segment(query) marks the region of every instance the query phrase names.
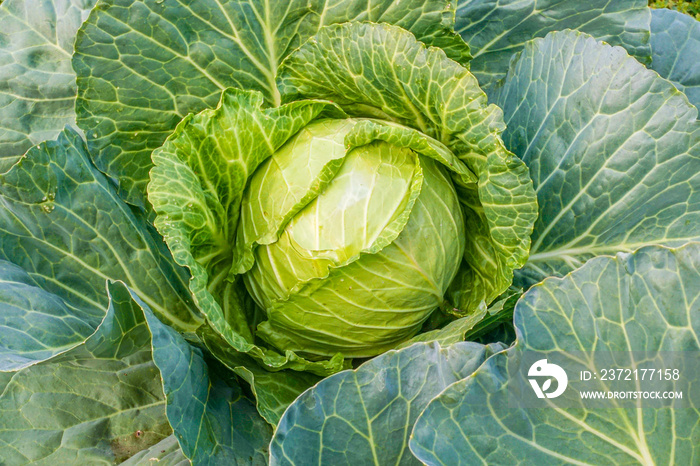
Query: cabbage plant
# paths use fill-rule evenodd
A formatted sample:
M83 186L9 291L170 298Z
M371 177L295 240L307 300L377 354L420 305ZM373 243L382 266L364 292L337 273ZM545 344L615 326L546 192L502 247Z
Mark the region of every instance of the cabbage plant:
M376 356L415 335L438 307L447 314L464 315L490 303L512 283L512 270L524 264L537 205L525 164L505 149L499 135L503 125L499 108L488 104L473 75L438 49L429 49L406 30L384 24L354 23L327 27L285 59L277 74L282 105L265 109L263 95L254 91L225 91L218 107L184 119L161 148L155 150L147 194L156 214L155 225L163 235L178 262L191 268L193 278L191 289L211 323L233 348L277 367L304 364L301 357L317 361L307 367L326 372L336 360ZM358 54L368 50L363 66L374 71L369 76L335 63L343 53ZM377 50L388 45L404 53L390 58ZM416 90L408 93L405 82L416 82Z
M643 407L641 417L622 406L604 415L585 406L529 411L508 404L514 369L530 351L699 351L700 138L699 105L700 22L671 10L650 10L644 1L380 0L224 0L3 0L0 13L0 463L253 464L694 464L700 453L694 438L700 421L699 402L678 413L669 407Z

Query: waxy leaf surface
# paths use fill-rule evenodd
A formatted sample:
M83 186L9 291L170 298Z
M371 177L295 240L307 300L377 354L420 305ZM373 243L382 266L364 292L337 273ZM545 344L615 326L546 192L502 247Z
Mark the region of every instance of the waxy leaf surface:
M692 104L700 108L700 22L688 15L666 9L652 9L651 33L652 61L651 68L665 78L673 82L676 87L684 92Z
M586 34L564 30L530 42L512 65L503 85L494 90L493 101L503 107L507 128L503 135L505 145L528 165L538 198L539 216L535 223L529 259L524 268L516 273L515 283L525 288L549 276L562 276L596 256L624 251L629 252L648 244L678 245L700 238L700 124L697 120L698 111L671 83L644 67L620 48L602 44Z
M568 464L623 465L650 464L696 464L700 458L700 414L694 374L685 372L679 364L679 382L657 382L654 389L676 391L682 386L690 387L682 393L685 404L682 408L672 407L672 401L661 406L647 399L614 400L599 409L586 404L579 391L616 389L600 380L604 366L596 366L594 362L615 357L621 369L643 367L646 360L661 352L696 365L700 354L700 243L691 243L677 249L653 246L643 248L634 253L593 259L563 279L551 278L531 288L517 303L514 317L518 338L513 348L492 357L471 376L450 386L431 402L416 422L410 446L413 453L428 465L515 464L520 463L558 465ZM538 400L518 368L528 350L547 357L548 352L561 355L557 362L568 374L568 384L562 397L547 399L544 408L525 405L524 396ZM598 373L598 380L583 381L577 369L582 367ZM513 390L513 385L520 382L526 391ZM557 405L562 398L572 405ZM680 377L692 383L683 386Z

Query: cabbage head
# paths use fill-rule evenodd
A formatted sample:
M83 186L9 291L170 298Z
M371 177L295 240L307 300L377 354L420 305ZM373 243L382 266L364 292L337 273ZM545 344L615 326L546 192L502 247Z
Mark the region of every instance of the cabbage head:
M219 107L186 117L162 146L154 151L148 194L157 216L155 222L179 264L190 267L192 295L207 321L197 335L218 358L233 368L250 367L249 357L269 370L291 369L325 375L347 367L349 358L374 356L393 348L436 324L481 312L511 284L514 270L525 263L537 207L531 181L525 164L505 149L499 135L504 128L500 108L490 105L471 72L439 48L427 47L404 29L390 25L357 22L327 26L284 60L277 74L279 104L267 101L261 92L231 88L223 92Z
M370 120L328 119L312 123L300 131L256 170L244 194L237 238L240 244L257 237L253 263L237 271L243 273L245 286L268 318L258 328L260 337L280 349L329 356L339 351L348 356L372 356L387 350L416 333L429 315L444 302L444 294L457 273L464 250L465 226L456 192L446 166L410 149L380 140L345 151L345 136L359 123L375 124ZM256 225L271 225L269 231L259 232Z

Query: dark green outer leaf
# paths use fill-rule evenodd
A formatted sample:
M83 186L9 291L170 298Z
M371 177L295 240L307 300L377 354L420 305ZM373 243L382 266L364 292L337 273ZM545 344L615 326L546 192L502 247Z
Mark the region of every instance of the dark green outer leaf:
M357 369L339 373L325 379L299 397L287 410L281 420L271 444L271 465L300 465L319 464L348 465L407 465L420 464L408 449L408 441L414 421L427 404L447 386L471 374L494 352L502 349L500 345L488 346L466 342L443 347L433 342L416 344L398 351L390 351L364 364Z
M0 392L0 458L11 459L12 464L23 464L29 460L45 464L106 461L111 462L131 458L131 464L147 464L148 458L161 456L171 464L183 463L188 456L195 464L266 464L271 428L258 414L253 403L244 395L236 377L217 363L206 363L200 350L190 346L179 333L159 321L144 302L119 282L109 284L110 305L106 316L94 334L83 343L61 355L14 373ZM146 454L136 454L174 431L171 442L152 447Z
M113 185L92 165L82 138L74 131L67 129L54 141L48 141L29 150L26 156L7 173L0 176L0 260L6 260L24 269L37 287L57 296L72 308L82 310L81 318L93 328L102 319L107 302L104 285L106 279L124 280L165 322L182 332L193 334L202 322L187 289L187 273L173 262L166 247L141 214L131 209L119 198Z
M579 465L696 464L700 461L700 407L697 403L697 385L684 392L688 405L683 408L640 406L613 406L603 409L587 409L576 394L567 399L580 403L573 409L558 407L555 399L548 399L549 407L523 409L511 406L514 394L508 390L514 380L510 366L517 367L524 351L569 352L564 369L580 367L581 351L594 361L594 352L638 355L629 352L687 352L687 359L700 353L700 243L693 243L674 250L657 246L645 247L632 254L595 258L563 279L548 279L530 289L516 305L515 317L518 339L514 347L489 359L473 376L453 384L431 402L416 423L410 445L412 453L428 465L515 464ZM567 392L604 389L603 383L593 386L579 380L570 372ZM620 367L632 367L641 361L629 361ZM686 380L696 375L685 374ZM590 370L601 369L585 365Z
M75 101L76 93L75 74L71 66L71 58L75 36L80 26L97 0L5 0L0 7L0 173L5 171L32 145L48 139L54 139L66 124L75 124Z
M78 35L73 63L77 75L78 97L76 108L80 127L84 129L98 167L119 181L121 190L130 202L142 204L151 163L150 152L161 145L185 114L213 107L218 101L222 90L229 87L261 91L268 105L276 105L280 102L274 79L280 61L324 25L349 21L381 21L399 25L413 32L428 43L444 47L453 58L465 63L469 58L468 48L453 31L454 11L446 0L411 0L398 2L386 0L354 0L338 2L315 0L270 1L266 0L200 0L196 2L173 0L118 0L114 2L100 2Z
M688 15L666 9L652 10L651 33L652 60L651 69L673 82L676 87L684 92L692 104L700 108L700 22Z
M514 62L502 86L494 90L493 100L503 108L507 127L503 135L506 145L528 165L538 198L540 213L534 228L530 256L524 269L516 272L516 283L526 288L548 276L562 276L592 257L623 251L629 252L648 244L677 245L700 237L700 123L696 120L698 112L673 85L641 65L621 48L599 43L590 36L573 31L561 31L530 42Z
M72 348L85 340L86 335L90 335L99 322L97 316L82 311L69 305L58 296L41 289L25 271L11 263L0 260L0 335L0 371L14 371L47 359Z
M507 346L512 345L516 339L516 332L512 320L506 321L500 321L495 325L488 328L486 332L477 334L473 337L467 336L472 341L484 344L492 342L500 342Z
M649 44L649 33L650 15L646 0L591 0L587 1L573 0L458 0L456 29L470 46L474 56L470 68L483 88L489 88L506 74L512 55L520 51L530 39L546 36L549 32L566 29L576 29L612 44L621 46L641 62L647 64L651 62L651 50Z
M205 345L216 358L249 384L256 401L256 406L260 414L270 425L275 426L286 409L301 393L322 379L320 377L309 372L294 370L270 371L254 358L233 348L224 338L212 329L208 328L202 334ZM291 362L301 368L306 361L297 357ZM345 366L339 359L336 372Z
M310 41L288 57L280 70L279 85L284 101L294 101L300 98L317 98L332 100L350 114L387 120L417 129L445 145L478 177L478 184L457 185L466 220L466 229L469 233L463 264L447 295L457 311L471 311L492 301L510 285L513 269L521 267L527 257L531 227L534 221L536 208L533 190L526 168L519 159L505 149L499 135L503 127L501 109L487 105L486 97L469 71L448 58L438 49L427 49L410 34L396 27L383 24L357 23L327 26Z
M172 432L165 414L165 401L158 370L151 358L150 335L141 310L132 300L124 286L112 286L109 308L104 319L95 332L83 343L63 354L15 373L0 395L0 457L5 464L18 465L30 463L43 465L112 463L123 460L161 440Z
M152 336L153 360L160 371L166 400L166 412L169 421L185 455L195 464L248 464L263 465L267 463L267 451L272 429L259 415L253 403L245 397L235 376L215 362L206 362L200 349L192 347L172 328L161 323L143 303L134 296L137 302L141 305Z

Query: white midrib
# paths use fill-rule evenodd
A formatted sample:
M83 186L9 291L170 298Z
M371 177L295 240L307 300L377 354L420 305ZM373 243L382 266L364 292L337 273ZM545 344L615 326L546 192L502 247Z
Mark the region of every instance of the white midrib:
M596 255L612 255L619 252L632 252L641 247L652 245L662 245L669 242L676 242L680 243L697 240L699 239L695 237L688 237L686 238L661 238L644 242L626 243L609 244L601 246L588 246L560 249L554 249L542 252L535 252L529 256L528 262L542 262L551 259L561 259L567 257L575 258L579 256L587 254Z
M626 147L628 141L631 140L638 134L645 131L648 125L663 106L658 106L642 128L639 128L629 135L626 140L622 143L608 156L604 162L572 199L567 202L550 222L533 245L533 249L540 247L547 236L551 231L568 212L571 212L574 206L584 195L588 195L588 189L597 182L602 173L609 168L608 164L615 161L617 154ZM626 198L635 189L629 189L620 199L615 202L601 214L606 213L614 205ZM646 172L643 177L635 186L645 182L650 174L653 170ZM602 100L597 111L596 116L599 114L602 107ZM580 129L576 137L588 126L588 123L585 127ZM613 76L617 76L618 69ZM600 216L598 221L594 222L595 225L600 220ZM538 192L540 184L536 189Z
M609 254L616 252L630 252L635 247L632 245L616 245L608 245L604 246L596 246L561 249L555 249L543 252L537 252L529 256L528 262L541 262L553 259L561 259L565 257L575 257L587 254L600 255L608 253Z
M648 451L644 451L636 452L625 445L613 439L613 438L598 430L593 428L578 418L572 415L566 411L548 402L549 405L564 417L581 428L611 445L638 461L641 464L653 466L654 462L651 459ZM636 446L640 447L639 443L635 442ZM634 439L634 432L630 432L633 436Z

